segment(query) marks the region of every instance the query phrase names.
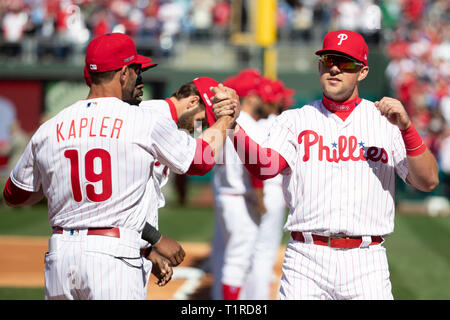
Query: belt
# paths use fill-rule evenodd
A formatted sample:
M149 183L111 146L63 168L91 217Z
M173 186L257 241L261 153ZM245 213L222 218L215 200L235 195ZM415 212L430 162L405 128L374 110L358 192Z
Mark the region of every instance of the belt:
M360 246L363 240L360 236L355 237L347 236L330 236L330 237L312 234L313 244L319 245L342 249L353 248L361 247ZM294 231L291 234L293 240L301 242L305 242L305 239L302 233ZM383 242L383 238L380 236L372 236L371 239L372 242L368 245L374 245L379 244Z
M109 228L91 228L87 229L87 235L99 235L120 238L120 229L116 227L113 227ZM53 233L59 234L63 234L63 229L59 227L54 227L53 229ZM69 229L70 232L78 231L80 229Z

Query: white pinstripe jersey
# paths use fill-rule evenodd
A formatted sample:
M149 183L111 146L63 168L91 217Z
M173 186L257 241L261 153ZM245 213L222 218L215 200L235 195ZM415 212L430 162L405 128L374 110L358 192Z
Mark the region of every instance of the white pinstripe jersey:
M12 182L26 191L37 192L42 184L44 194L48 199L49 225L67 228L110 227L111 226L122 227L140 232L148 216L150 207L157 201L153 193L147 191L147 182L152 179L151 169L157 160L179 174L187 171L192 161L196 146L195 140L184 132L178 130L174 122L148 109L129 105L116 98L111 97L79 101L63 110L41 126L33 136L24 153L11 174Z
M152 170L151 170L153 179L148 182L148 188L152 188L157 200L157 202L153 209L154 213L150 215L148 222L157 229L158 227L158 209L165 205L165 199L164 195L162 191L162 187L167 184L169 178L170 170L168 166L162 164L158 161L155 161L152 166ZM139 107L146 108L152 112L152 113L157 112L162 116L168 119L173 120L168 103L164 100L148 100L140 102Z
M282 172L285 199L290 209L290 213L285 227L285 231L300 231L326 235L340 233L351 235L387 235L393 232L394 224L394 213L395 171L405 181L408 172L405 149L400 130L381 115L372 102L363 99L345 121L326 109L322 102L318 100L299 109L285 111L275 119L263 146L271 148L280 153L287 161L289 168Z
M223 148L217 158L219 159L213 168L212 187L216 193L225 194L244 195L250 193L253 189L251 183L250 175L242 163L236 151L235 151L233 143L229 136L227 137ZM241 111L237 121L239 123L245 123L247 127L255 122L248 113Z
M261 135L258 139L264 140L264 137L267 133L271 126L272 122L276 117L277 116L272 114L267 117L269 118L264 118L257 121L257 125L259 129L259 131ZM264 180L264 185L272 184L281 186L282 184L282 177L283 176L279 175L275 177L270 179ZM259 141L255 139L255 141L259 143ZM250 137L253 139L252 135Z

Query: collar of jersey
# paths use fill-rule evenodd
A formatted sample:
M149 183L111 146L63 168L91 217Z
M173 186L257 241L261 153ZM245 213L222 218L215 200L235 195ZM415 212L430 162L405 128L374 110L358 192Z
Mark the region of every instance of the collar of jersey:
M336 102L330 99L329 99L323 95L322 101L324 105L330 112L335 114L339 117L340 117L344 122L347 118L362 100L359 96L357 96L353 99L342 102Z
M167 98L164 100L168 103L170 110L171 115L173 120L177 123L178 121L178 117L175 105L174 104L170 99L171 98Z

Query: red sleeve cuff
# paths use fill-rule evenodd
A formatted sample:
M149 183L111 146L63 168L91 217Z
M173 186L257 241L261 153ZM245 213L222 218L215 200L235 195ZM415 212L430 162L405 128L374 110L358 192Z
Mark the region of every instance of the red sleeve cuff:
M12 182L10 178L8 178L3 191L3 196L6 202L11 205L20 205L24 203L29 199L32 194L33 193L22 189L18 187Z
M192 162L186 174L189 175L193 175L202 176L209 172L213 168L215 164L214 155L212 150L209 144L205 141L200 138L196 139L196 149L194 157Z

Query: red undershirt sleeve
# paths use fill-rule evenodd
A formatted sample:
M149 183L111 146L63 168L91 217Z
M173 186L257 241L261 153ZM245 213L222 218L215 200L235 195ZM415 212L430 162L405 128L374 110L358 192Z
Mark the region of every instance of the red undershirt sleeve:
M22 204L26 202L30 197L33 193L22 189L18 187L12 182L10 178L8 178L3 191L3 196L6 202L9 204L17 206Z
M252 175L250 175L251 184L254 189L262 189L264 187L264 183L263 180L259 179Z
M278 152L269 148L264 148L260 146L246 134L241 126L238 131L234 136L233 141L234 147L247 170L256 178L263 180L267 180L276 176L289 166L286 161Z
M186 174L189 175L193 175L202 176L209 172L213 168L215 164L214 155L212 150L209 144L205 141L200 138L196 138L196 149L193 160Z

